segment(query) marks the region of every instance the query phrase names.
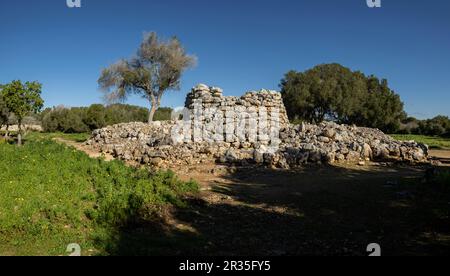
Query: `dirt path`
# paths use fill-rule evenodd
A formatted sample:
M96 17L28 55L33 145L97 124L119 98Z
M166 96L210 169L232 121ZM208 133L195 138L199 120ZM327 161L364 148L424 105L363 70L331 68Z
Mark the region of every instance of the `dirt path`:
M201 184L201 194L188 199L190 207L172 209L160 218L159 222L131 229L123 229L112 254L127 255L354 255L367 255L366 248L369 243L380 243L384 255L445 255L450 249L449 197L433 191L428 191L428 187L419 185L424 175L425 168L406 166L382 166L373 164L369 166L329 166L309 167L293 171L247 168L231 168L226 166L208 165L181 168L174 171L184 180L194 179ZM92 157L99 157L98 153L79 143L58 140L85 152Z
M433 160L437 160L441 162L443 166L450 166L450 150L431 150L430 153L430 155Z
M93 148L83 143L76 142L61 138L53 138L53 140L61 144L62 144L73 147L76 149L85 153L90 157L93 158L104 158L105 161L111 161L115 159L112 155L108 154L101 153L96 150L92 149Z

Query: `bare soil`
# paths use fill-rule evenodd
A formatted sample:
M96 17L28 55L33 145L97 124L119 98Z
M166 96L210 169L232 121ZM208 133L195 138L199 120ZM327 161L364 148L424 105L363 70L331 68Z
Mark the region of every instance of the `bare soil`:
M450 166L450 150L431 150L430 153L430 155L433 160L437 160L441 162L442 164L442 166Z
M450 250L450 198L448 189L444 192L423 183L427 167L372 163L366 166L339 165L333 166L311 166L292 171L277 170L249 167L236 168L211 164L180 168L174 171L184 180L194 179L201 185L201 193L188 198L188 207L184 208L165 210L157 222L123 229L111 254L128 255L316 255L368 255L366 249L368 244L377 243L381 245L383 255L446 255ZM98 153L74 142L66 143L93 156L98 158ZM432 155L443 161L450 156L450 152L433 151Z
M54 138L53 140L56 142L67 145L68 146L73 147L78 150L84 152L89 156L92 158L102 158L106 161L111 161L115 159L112 155L108 154L101 153L89 146L82 143L76 142L61 138Z

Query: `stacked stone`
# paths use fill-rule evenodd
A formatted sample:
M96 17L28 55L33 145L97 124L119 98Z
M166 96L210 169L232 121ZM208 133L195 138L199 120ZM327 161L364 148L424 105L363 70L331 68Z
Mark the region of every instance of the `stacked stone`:
M394 140L379 130L342 125L332 123L292 125L280 133L281 143L278 148L273 148L260 142L255 143L222 141L213 143L206 141L195 143L176 143L173 139L172 130L175 126L175 122L156 122L152 124L138 123L121 124L94 131L91 139L87 143L102 152L109 153L119 159L159 167L166 168L203 163L211 163L216 162L242 164L255 164L283 168L292 168L312 163L317 164L340 162L346 162L356 164L368 161L388 162L392 161L427 162L428 146L411 141L402 142Z
M324 162L329 163L338 162L361 163L368 161L399 161L422 162L427 161L428 149L426 145L410 141L399 142L379 130L345 125L340 125L330 122L324 122L318 125L310 124L292 125L283 131L280 135L282 142L283 151L289 152L290 157L298 155L297 159L292 161L290 165L300 165L309 162Z
M279 92L275 91L263 89L257 92L255 91L247 92L241 99L243 104L247 107L253 106L260 107L264 107L269 114L273 111L279 111L279 119L280 127L285 128L289 123L287 113L282 99L282 95Z
M281 94L275 91L265 90L248 92L243 97L223 96L223 90L217 87L209 87L203 84L199 84L191 90L187 97L186 106L193 113L192 120L195 120L200 127L194 125L194 132L198 133L202 132L208 137L215 137L207 140L215 142L225 141L231 143L253 143L260 142L264 144L268 144L272 142L270 138L271 131L278 130L284 128L288 125L288 117L282 99ZM224 124L224 129L219 125L210 125L217 120L222 120ZM248 130L248 133L242 133L242 130Z
M249 92L241 97L224 97L221 88L198 85L192 89L187 98L186 105L192 112L196 106L200 114L192 114L191 118L197 120L198 124L188 120L186 124L193 131L187 137L179 133L182 129L178 128L180 122L129 123L111 126L94 131L92 137L87 143L100 151L111 154L119 159L165 168L211 162L246 164L256 164L284 168L291 168L310 163L322 163L345 162L359 164L369 161L391 161L428 162L428 146L412 141L398 142L379 130L354 126L340 125L330 122L325 122L317 125L309 124L292 125L288 121L281 95L274 91L262 90L258 92ZM279 141L270 140L275 135L269 135L274 126L279 127ZM279 115L266 120L264 113L270 114L275 110L279 110ZM196 134L206 139L195 140ZM220 124L210 124L216 121Z
M185 105L188 109L192 109L194 108L193 104L195 103L195 100L202 99L208 99L212 97L211 93L211 89L207 85L203 84L200 84L193 88L192 88L191 92L187 95Z
M212 87L211 86L210 91L213 97L218 98L222 98L223 96L223 90L221 88L217 87Z

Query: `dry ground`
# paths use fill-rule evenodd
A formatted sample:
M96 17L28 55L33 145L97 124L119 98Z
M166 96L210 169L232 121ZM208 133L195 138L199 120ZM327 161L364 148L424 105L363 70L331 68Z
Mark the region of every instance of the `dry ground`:
M444 166L450 166L450 150L431 150L430 153L431 158L435 160L439 160L442 164Z
M182 179L194 179L201 184L201 194L190 199L190 208L167 210L158 223L123 230L114 254L217 255L367 255L366 248L369 243L380 243L383 255L444 255L450 253L450 225L449 220L450 198L448 193L441 193L423 183L426 167L371 164L367 166L312 166L293 171L247 168L232 168L224 166L208 165L181 168L176 171ZM81 144L59 140L84 151L94 157L99 157L98 153ZM433 155L446 163L450 157L450 151L433 151Z

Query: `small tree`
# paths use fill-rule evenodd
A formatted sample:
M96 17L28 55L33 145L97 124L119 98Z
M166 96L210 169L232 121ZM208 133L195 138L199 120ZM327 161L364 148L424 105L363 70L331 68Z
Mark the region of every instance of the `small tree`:
M43 101L41 97L41 93L42 85L37 82L27 82L23 85L21 81L15 81L5 86L2 90L2 95L7 107L10 112L14 113L17 118L19 130L18 137L18 145L22 145L22 123L24 118L30 113L34 112L34 113L38 112L42 109L43 105Z
M101 76L98 81L101 88L106 94L106 101L113 102L120 100L125 100L129 94L137 94L150 101L151 106L148 118L149 123L153 121L154 114L160 106L163 94L168 90L179 90L181 74L189 68L195 65L196 57L188 55L178 39L174 37L168 41L162 41L157 37L156 33L153 32L145 37L135 57L129 60L121 60L115 64L103 70Z
M7 127L6 132L7 134L8 129L8 125L10 113L8 107L7 109L6 103L2 95L1 85L0 88L0 131L4 125L5 126Z

